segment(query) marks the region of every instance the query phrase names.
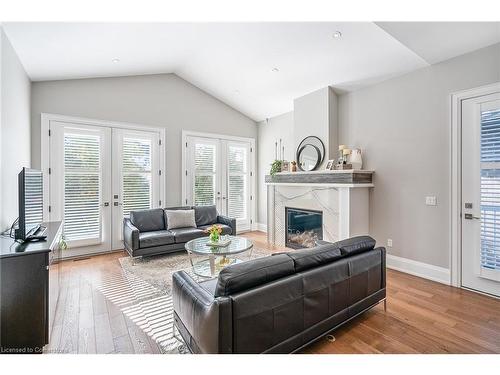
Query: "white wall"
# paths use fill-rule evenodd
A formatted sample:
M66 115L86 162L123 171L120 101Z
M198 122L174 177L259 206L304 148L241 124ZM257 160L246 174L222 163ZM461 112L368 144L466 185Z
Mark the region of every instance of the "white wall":
M339 126L339 143L362 147L363 153L364 169L375 169L374 181L375 186L370 195L370 233L380 245L386 245L388 237L393 240L393 247L388 249L389 254L449 269L450 205L450 93L500 81L500 43L381 83L355 92L338 96ZM286 134L292 128L293 112L269 119L269 126L259 122L259 223L266 223L266 198L263 180L269 169L268 165L272 160L272 143L277 134ZM437 196L438 206L425 206L426 195Z
M265 182L265 175L270 173L270 165L275 159L275 141L281 138L285 148L284 160L295 160L295 144L293 127L294 123L293 112L289 112L279 116L269 119L269 124L265 121L258 123L258 159L257 163L258 177L257 183L258 185L258 208L257 223L267 225L267 195Z
M128 122L166 128L167 185L166 206L172 206L181 204L181 130L188 130L257 138L257 128L255 122L227 105L173 74L154 75L39 82L34 82L32 86L32 162L34 167L39 167L40 147L40 116L42 112L106 120Z
M339 96L339 110L340 138L342 143L360 146L364 151L364 168L376 170L373 188L370 199L370 232L383 246L389 237L393 239L393 248L387 249L390 254L442 267L449 268L450 156L450 93L500 81L500 43L414 72L359 91ZM437 196L438 206L425 206L425 195Z
M18 215L18 204L17 175L23 167L30 167L30 81L16 54L2 28L0 28L1 49L0 88L0 110L1 114L0 125L0 178L0 231L8 228Z

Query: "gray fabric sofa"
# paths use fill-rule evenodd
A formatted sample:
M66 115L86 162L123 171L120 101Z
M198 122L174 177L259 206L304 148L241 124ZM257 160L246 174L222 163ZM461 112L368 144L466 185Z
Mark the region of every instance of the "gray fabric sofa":
M149 256L180 251L184 249L185 243L193 239L208 235L204 231L213 224L219 224L222 228L222 235L236 235L236 219L231 218L218 214L215 206L184 206L182 207L160 208L154 209L131 211L130 217L124 219L123 229L124 247L131 257L145 256ZM168 223L165 210L188 210L194 208L195 214L196 227L177 228L168 230Z
M334 243L323 244L311 249L296 250L228 266L221 271L218 278L198 283L185 272L180 271L173 274L174 323L190 350L195 353L290 353L300 349L384 300L386 296L386 252L384 247L375 248L375 240L366 235Z

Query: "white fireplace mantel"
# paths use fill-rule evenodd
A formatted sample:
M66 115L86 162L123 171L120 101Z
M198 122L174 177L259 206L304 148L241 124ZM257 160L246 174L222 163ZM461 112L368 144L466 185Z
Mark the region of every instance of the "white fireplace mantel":
M344 171L326 172L313 172L280 173L278 178L266 176L267 194L267 204L268 242L274 245L285 246L286 223L285 216L285 207L321 211L323 215L323 239L332 242L358 235L369 234L369 189L374 187L372 180L373 171ZM312 182L304 182L309 179Z

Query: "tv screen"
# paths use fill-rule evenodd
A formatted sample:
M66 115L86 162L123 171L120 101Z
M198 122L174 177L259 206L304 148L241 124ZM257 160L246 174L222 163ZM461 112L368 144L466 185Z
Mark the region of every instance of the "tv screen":
M25 239L34 233L39 227L43 220L43 179L42 172L37 170L27 168L23 168L18 177L19 199L19 229L16 238Z

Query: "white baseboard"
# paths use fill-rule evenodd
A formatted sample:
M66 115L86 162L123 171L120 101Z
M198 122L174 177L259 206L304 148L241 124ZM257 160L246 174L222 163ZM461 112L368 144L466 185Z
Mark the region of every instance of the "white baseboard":
M428 264L401 257L387 254L386 258L387 268L406 273L441 283L448 285L451 285L450 270L446 268Z
M260 231L267 233L267 225L262 223L256 223L257 225L257 230Z

